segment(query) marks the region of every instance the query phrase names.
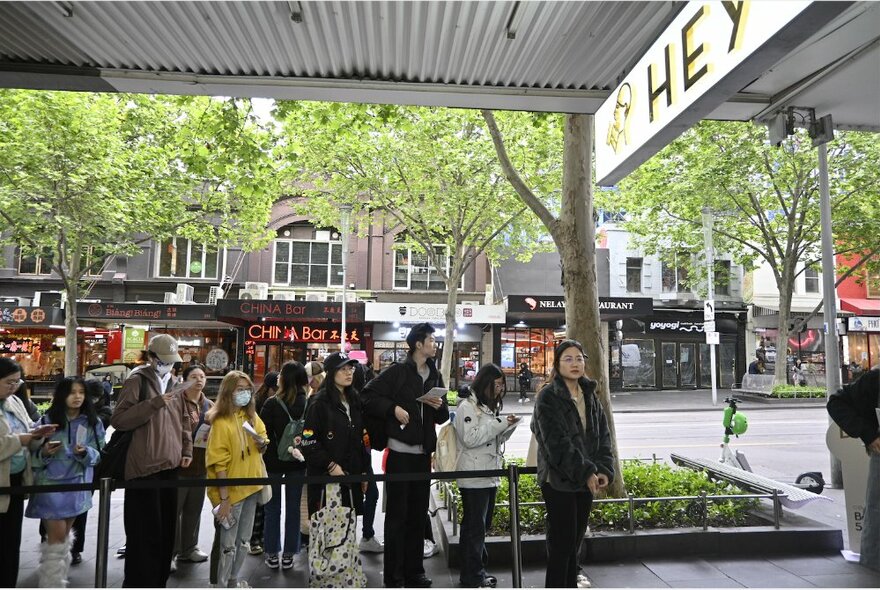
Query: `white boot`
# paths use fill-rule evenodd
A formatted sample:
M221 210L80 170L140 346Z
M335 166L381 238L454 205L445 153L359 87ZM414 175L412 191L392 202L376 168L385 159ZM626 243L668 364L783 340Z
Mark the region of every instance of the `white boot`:
M40 547L41 552L40 563L38 570L38 586L42 588L65 588L67 583L66 576L69 565L69 551L70 545L69 540L67 542L55 544L42 543Z

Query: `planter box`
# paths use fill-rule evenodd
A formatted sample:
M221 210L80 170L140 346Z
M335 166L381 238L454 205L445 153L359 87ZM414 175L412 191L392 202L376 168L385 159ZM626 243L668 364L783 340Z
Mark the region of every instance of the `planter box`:
M678 557L685 555L723 555L731 557L763 556L771 554L826 554L839 552L844 547L841 529L830 528L804 517L794 516L778 530L771 526L711 528L705 531L699 528L637 530L633 535L627 532L597 532L587 537L582 549L581 560L593 562L616 561L625 555L627 559ZM448 519L446 510L442 507L434 517L440 531L438 542L442 545L449 567L458 567L460 557L458 535L452 535L452 524ZM525 535L521 538L520 549L523 565L546 563L546 548L544 535ZM512 562L511 544L509 537L489 537L486 541L490 565L494 567L510 567ZM439 498L434 498L438 505L443 505Z

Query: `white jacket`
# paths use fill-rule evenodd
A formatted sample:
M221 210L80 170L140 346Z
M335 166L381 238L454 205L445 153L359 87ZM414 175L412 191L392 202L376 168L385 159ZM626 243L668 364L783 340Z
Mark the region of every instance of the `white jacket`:
M487 407L478 403L473 394L463 400L456 410L453 424L456 432L459 454L456 470L466 471L475 470L496 470L502 468L502 447L505 441L509 439L518 424L509 425L505 417L498 417ZM479 488L498 487L500 480L497 476L492 478L475 478L457 480L458 488Z
M6 487L10 485L11 458L22 450L22 446L17 435L12 433L10 427L5 418L5 414L0 410L0 487ZM17 417L24 424L30 427L32 423L22 402L13 394L6 399L7 409ZM31 468L31 453L25 453L27 465L23 473L23 485L33 485L33 474ZM6 513L9 508L10 495L0 495L0 513ZM31 441L28 448L31 452L39 449L44 439L36 439Z

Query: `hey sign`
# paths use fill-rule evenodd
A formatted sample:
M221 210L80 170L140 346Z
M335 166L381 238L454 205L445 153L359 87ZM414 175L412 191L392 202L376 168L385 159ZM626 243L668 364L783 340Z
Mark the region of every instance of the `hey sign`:
M694 124L710 114L728 98L741 90L852 3L845 2L765 1L757 2L743 0L718 2L689 2L596 112L596 173L599 185L612 185Z

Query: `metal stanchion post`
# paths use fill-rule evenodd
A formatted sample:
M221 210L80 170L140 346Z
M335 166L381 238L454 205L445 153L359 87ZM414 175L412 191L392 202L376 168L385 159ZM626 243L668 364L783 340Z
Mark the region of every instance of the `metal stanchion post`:
M773 489L773 506L774 526L777 531L780 527L780 519L781 507L778 490Z
M101 478L99 486L99 494L98 527L96 557L95 584L95 588L107 588L108 553L109 549L109 530L112 488L112 479L108 478Z
M708 506L707 495L706 491L701 491L701 499L703 511L703 530L706 531L708 530Z
M628 508L629 526L629 530L630 534L634 534L635 524L634 505L635 505L633 493L628 495Z
M522 562L520 541L519 496L518 489L519 465L512 464L508 466L509 492L510 527L511 535L511 546L513 563L512 580L512 587L517 588L522 588Z

